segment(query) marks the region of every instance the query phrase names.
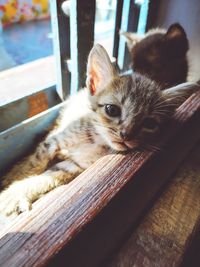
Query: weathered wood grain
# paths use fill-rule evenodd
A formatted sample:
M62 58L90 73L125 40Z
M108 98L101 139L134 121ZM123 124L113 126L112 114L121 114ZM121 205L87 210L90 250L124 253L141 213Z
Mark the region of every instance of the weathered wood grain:
M196 226L199 222L200 210L200 142L181 165L175 175L172 181L150 211L136 230L134 230L119 252L117 252L112 261L107 267L120 267L124 266L128 267L132 266L139 267L157 267L180 266L180 262L185 262L183 266L200 266L200 260L194 265L193 258L189 258L192 254L188 256L186 254L190 251L187 251L188 243L192 241L190 237L194 238L193 232L195 233ZM192 249L194 246L190 244Z
M102 158L68 185L62 186L51 192L35 203L33 210L16 218L13 223L0 233L0 266L43 266L48 264L52 266L62 266L63 262L68 266L88 266L104 265L103 261L112 252L149 206L153 198L166 183L172 173L184 157L199 138L200 132L199 118L200 114L200 95L198 94L190 97L177 111L173 120L160 141L161 151L156 153L151 151L147 152L112 155Z
M192 233L189 238L186 251L180 264L180 267L185 267L190 266L195 267L199 267L200 263L200 256L199 252L200 244L200 215L198 219Z

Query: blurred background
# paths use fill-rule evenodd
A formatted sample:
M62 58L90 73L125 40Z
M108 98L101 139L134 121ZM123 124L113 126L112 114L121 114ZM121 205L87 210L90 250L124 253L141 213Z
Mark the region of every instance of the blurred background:
M56 71L55 60L53 54L53 44L49 0L0 0L0 105L29 94L43 88L56 83ZM190 69L189 76L190 80L198 80L200 76L199 60L200 62L200 39L199 30L200 26L199 19L200 9L199 0L193 0L189 1L185 0L124 0L123 4L131 3L135 9L130 8L130 12L127 18L122 16L122 27L123 25L123 20L129 19L130 24L127 30L142 33L144 32L146 28L146 21L149 4L150 10L148 17L147 29L157 27L161 27L168 28L170 24L178 22L183 26L187 34L190 44L190 49L188 54ZM106 49L111 57L112 56L114 31L117 0L96 0L95 29L95 42L101 43ZM134 21L139 13L139 20L138 24ZM121 54L124 55L123 49L120 47ZM70 0L64 2L69 4ZM134 25L138 25L137 28L132 26ZM70 9L68 5L65 9ZM121 67L118 59L118 65ZM139 8L141 12L138 13Z

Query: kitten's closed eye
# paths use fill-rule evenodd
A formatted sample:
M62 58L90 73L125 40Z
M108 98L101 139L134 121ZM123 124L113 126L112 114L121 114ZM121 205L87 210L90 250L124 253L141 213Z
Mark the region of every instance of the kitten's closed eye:
M159 127L159 125L156 119L151 117L148 117L144 119L142 125L142 129L146 131L153 132L157 131Z

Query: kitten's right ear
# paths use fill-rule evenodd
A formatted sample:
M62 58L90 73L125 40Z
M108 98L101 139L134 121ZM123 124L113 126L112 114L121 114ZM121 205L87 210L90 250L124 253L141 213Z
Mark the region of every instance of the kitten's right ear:
M186 35L185 31L182 26L178 23L175 23L171 25L170 26L167 31L165 35L166 35L166 38L170 40L171 38L171 40L176 39L185 39L187 38Z
M104 89L107 84L117 75L117 72L112 64L110 59L106 51L101 45L97 44L92 48L92 49L89 54L88 60L87 71L87 77L86 84L88 88L90 91L91 95L93 95Z
M174 108L176 108L184 102L188 97L194 93L200 92L200 82L186 82L164 90L163 89L162 93L165 99L166 104L167 102L172 106L170 107L174 106Z
M173 55L185 55L189 48L189 45L186 33L182 26L178 23L173 23L168 29L164 37L166 41L169 46L168 50L171 52L174 52Z
M130 52L131 52L133 47L134 47L134 45L140 41L145 37L136 33L126 32L120 31L119 34L125 37L127 44L127 46Z

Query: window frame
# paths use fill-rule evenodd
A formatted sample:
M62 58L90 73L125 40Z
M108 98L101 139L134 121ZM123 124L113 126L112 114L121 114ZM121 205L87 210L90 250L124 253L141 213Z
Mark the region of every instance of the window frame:
M193 94L177 111L173 117L172 124L166 131L159 145L162 150L155 152L131 153L127 155L108 155L98 161L69 184L55 189L36 202L32 211L20 215L0 233L0 266L20 266L45 265L56 266L60 263L66 262L70 266L95 266L104 262L122 242L124 237L138 222L145 212L152 204L158 193L170 179L171 175L195 143L199 140L200 128L198 122L200 115L200 94ZM25 145L20 153L23 154L33 141L33 136L49 125L57 115L63 103L62 103L27 120L24 125L17 125L1 134L2 142L5 146L5 140L10 140L10 149L13 149L13 132L19 137L19 129L26 131L34 126L37 131L31 133ZM150 171L152 180L150 184L148 179ZM77 66L75 71L80 75ZM60 91L64 99L66 96ZM188 135L194 137L188 139ZM60 75L66 73L61 71Z

